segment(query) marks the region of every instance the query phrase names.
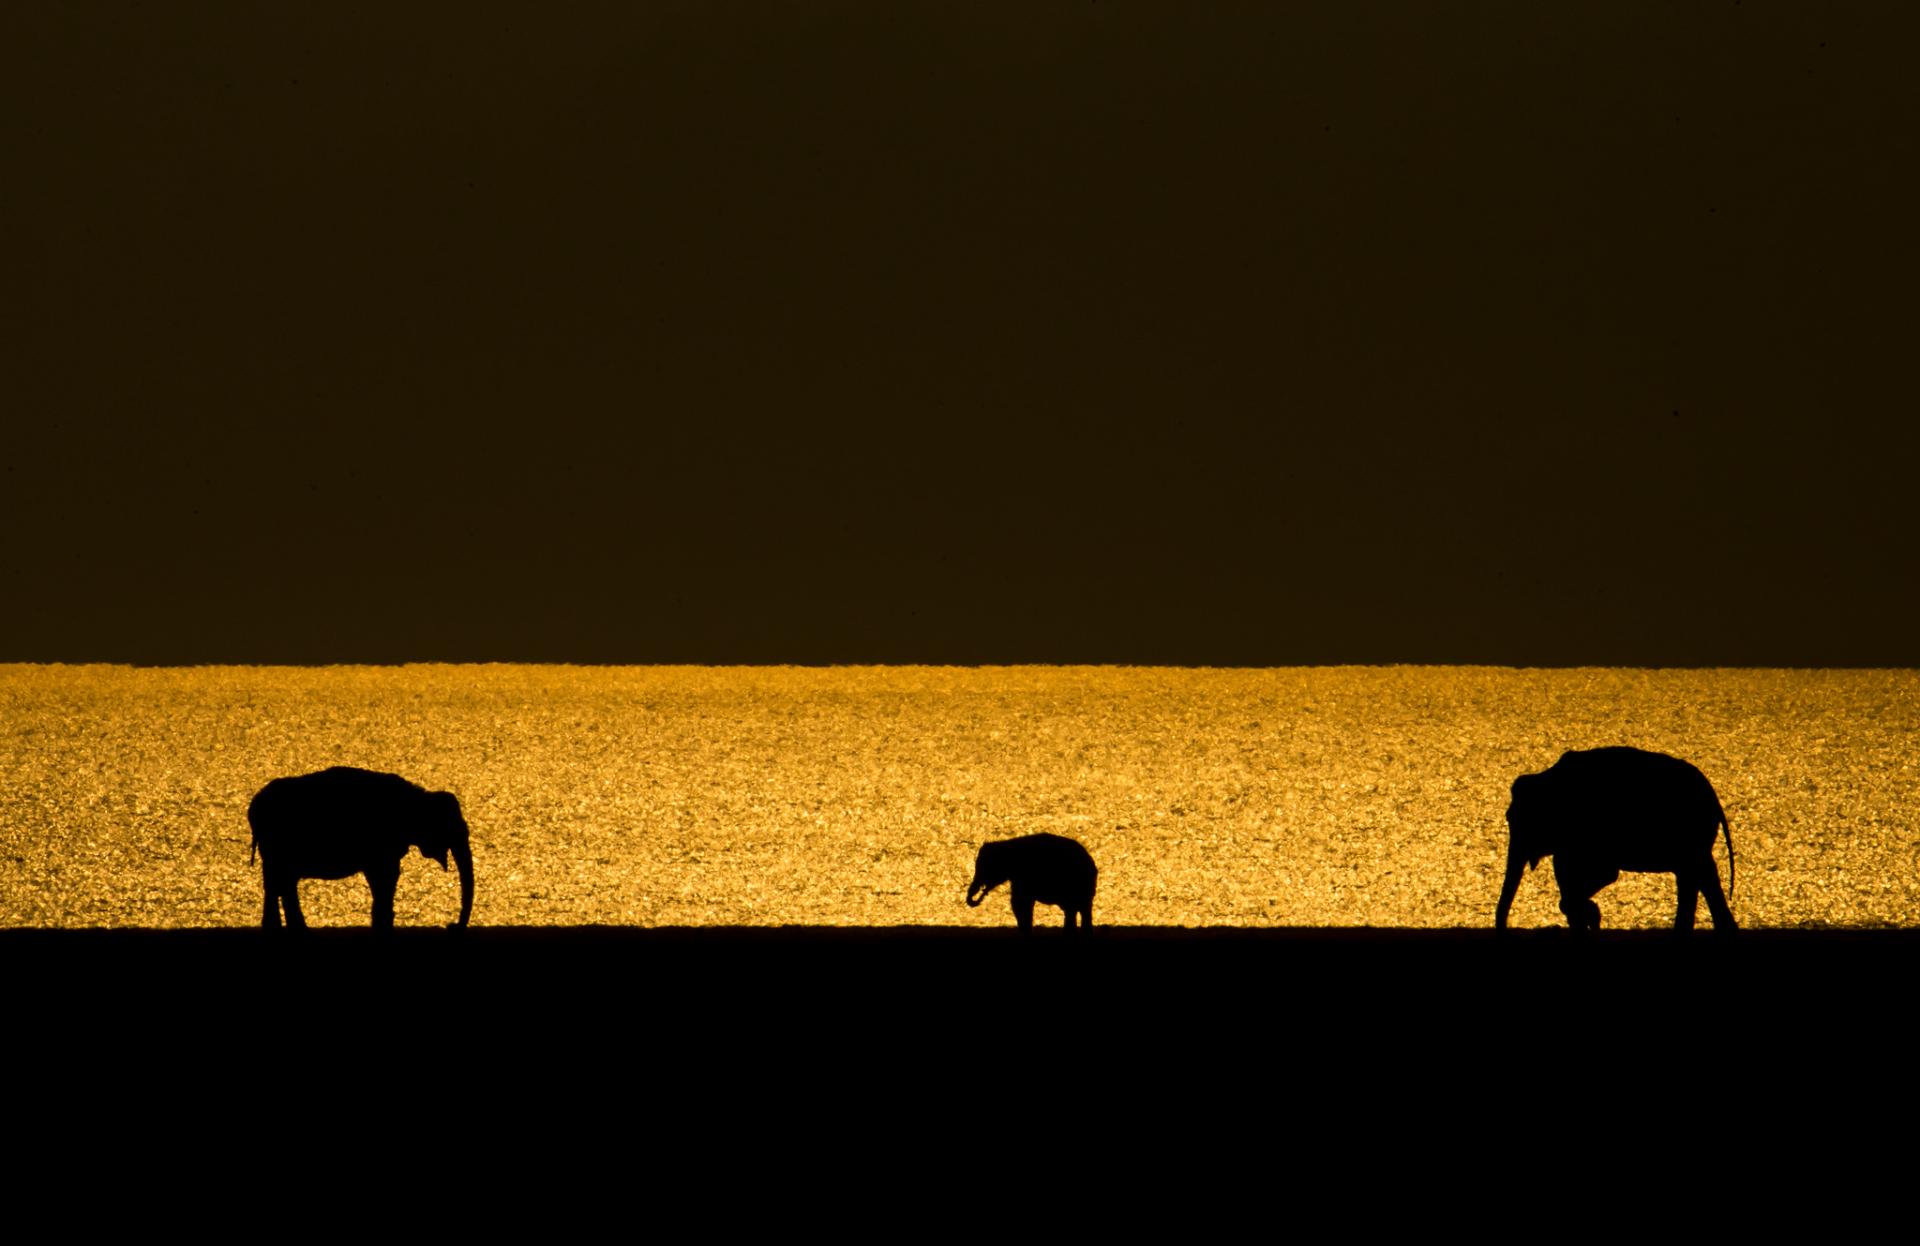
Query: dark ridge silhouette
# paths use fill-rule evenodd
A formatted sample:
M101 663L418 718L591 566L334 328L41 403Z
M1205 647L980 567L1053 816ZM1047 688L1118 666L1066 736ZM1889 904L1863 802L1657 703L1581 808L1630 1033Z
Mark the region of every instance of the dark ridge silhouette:
M1755 1146L1815 1137L1879 1139L1911 1103L1910 990L1920 959L1920 930L1744 930L1738 940L1674 940L1667 931L1610 930L1579 940L1560 930L1263 929L1103 926L1095 939L1052 926L1026 935L1006 927L632 927L316 928L300 938L264 938L254 929L0 929L9 1021L0 1038L15 1073L8 1107L21 1132L65 1160L108 1137L113 1158L142 1169L168 1154L204 1155L191 1133L258 1117L263 1097L289 1096L303 1114L271 1142L274 1162L298 1179L368 1145L367 1087L402 1088L418 1125L382 1141L400 1164L446 1102L477 1161L524 1167L529 1138L559 1154L605 1144L610 1120L670 1123L674 1147L693 1147L703 1166L743 1148L783 1164L827 1154L844 1182L847 1141L902 1149L898 1128L874 1134L874 1120L952 1134L976 1155L1004 1143L1006 1114L1073 1094L1094 1139L1138 1140L1157 1164L1174 1138L1206 1155L1267 1162L1301 1132L1344 1162L1394 1143L1410 1165L1448 1154L1497 1155L1516 1146L1516 1103L1551 1111L1557 1088L1662 1087L1704 1060L1697 1035L1702 982L1714 984L1712 1070L1735 1088L1722 1121ZM1555 1164L1587 1147L1618 1157L1644 1155L1647 1112L1591 1111L1553 1145ZM311 1166L288 1161L305 1145L326 1150Z
M1021 932L1031 932L1035 902L1060 906L1064 911L1064 926L1075 929L1078 914L1081 930L1090 930L1092 903L1097 881L1097 867L1086 848L1072 839L1047 833L1038 833L1012 839L985 843L978 851L975 874L966 894L969 907L977 907L995 887L1011 881L1011 906Z
M1739 1051L1774 1068L1801 1032L1846 1046L1877 1037L1897 1046L1920 948L1920 930L1745 930L1739 940L1674 941L1665 931L1607 931L1579 941L1556 929L1496 935L1491 929L1198 928L1107 926L1091 941L1055 927L1024 936L1011 927L476 927L471 930L320 928L297 940L263 938L248 929L0 929L0 956L21 1021L6 1043L56 1037L126 1052L129 1042L192 1041L232 1081L239 1036L272 1015L279 1049L306 1047L333 1060L352 1050L389 1063L400 1050L474 1061L498 1079L521 1067L554 1099L552 1080L589 1050L642 1066L671 1051L730 1066L729 1077L776 1062L817 1077L816 1057L866 1063L887 1052L924 1064L948 1095L954 1068L970 1069L990 1050L1015 1060L1032 1054L1020 1044L1003 1045L1006 1016L1050 1016L1069 1003L1082 1014L1098 1048L1150 1058L1170 1040L1219 1053L1223 1038L1246 1046L1257 1083L1294 1052L1312 1055L1298 1084L1320 1080L1321 1058L1367 1063L1382 1086L1460 1076L1446 1056L1465 1052L1511 1078L1515 1036L1544 1033L1610 1059L1670 1059L1670 1044L1618 1042L1621 1034L1663 1034L1709 973L1725 987L1728 1029L1769 1038ZM367 1017L383 1016L408 1043L368 1043ZM992 1012L956 1023L956 1005L977 1003L991 983ZM1467 1081L1481 1097L1490 1084L1477 1068ZM1608 1000L1604 1025L1595 1025L1595 999ZM691 1078L686 1094L710 1090Z
M1699 895L1705 894L1717 934L1733 934L1737 929L1727 898L1723 896L1712 851L1716 836L1725 828L1729 852L1729 891L1734 877L1730 824L1712 786L1699 769L1682 759L1628 747L1568 751L1544 773L1520 775L1513 783L1507 816L1510 842L1506 871L1495 919L1495 930L1503 932L1523 873L1552 855L1561 908L1576 936L1599 929L1601 913L1591 897L1618 878L1621 871L1675 873L1677 886L1676 933L1693 929Z
M390 930L394 922L394 901L401 864L409 847L417 845L422 856L447 868L450 854L458 868L461 887L460 917L452 929L468 925L475 891L469 829L456 797L447 792L431 792L399 776L350 767L334 767L321 772L271 780L251 801L247 815L261 864L264 894L263 927L278 928L283 904L288 928L305 929L296 891L302 878L339 879L364 873L372 893L372 926Z

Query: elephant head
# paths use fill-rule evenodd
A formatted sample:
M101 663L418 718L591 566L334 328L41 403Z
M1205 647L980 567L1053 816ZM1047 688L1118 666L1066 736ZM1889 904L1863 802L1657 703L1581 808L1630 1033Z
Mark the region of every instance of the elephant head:
M1549 808L1548 777L1543 774L1522 774L1512 784L1510 804L1506 815L1510 836L1505 876L1496 912L1495 931L1504 931L1524 871L1536 868L1540 861L1555 852L1549 829L1553 824Z
M450 856L458 869L461 887L461 904L458 922L450 924L451 928L464 928L468 925L474 896L474 874L469 828L464 818L457 798L452 793L441 791L427 794L426 815L417 827L418 847L422 856L439 863L445 871Z
M994 888L1008 881L1012 870L1004 858L1008 841L997 841L984 844L978 852L974 877L968 888L966 902L971 907L978 907Z

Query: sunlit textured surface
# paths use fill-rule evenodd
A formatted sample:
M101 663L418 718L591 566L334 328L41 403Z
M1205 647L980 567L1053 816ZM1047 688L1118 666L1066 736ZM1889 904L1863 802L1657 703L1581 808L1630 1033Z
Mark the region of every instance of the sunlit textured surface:
M961 902L977 844L1042 829L1080 838L1100 864L1097 924L1489 926L1503 862L1507 785L1571 749L1624 743L1692 759L1715 785L1732 819L1740 869L1735 911L1748 926L1912 925L1916 911L1915 771L1920 679L1914 672L1673 671L1344 668L1225 671L1130 668L582 668L527 666L182 670L0 666L0 922L11 926L250 925L259 922L259 872L248 864L247 800L269 779L344 763L395 772L461 797L474 831L478 924L1011 924L1004 888L977 910ZM1607 927L1669 924L1672 878L1630 875L1598 896ZM402 873L400 923L446 922L457 913L457 882L414 855ZM363 881L303 883L303 904L314 925L365 925L370 905ZM1522 886L1516 924L1560 924L1549 868Z

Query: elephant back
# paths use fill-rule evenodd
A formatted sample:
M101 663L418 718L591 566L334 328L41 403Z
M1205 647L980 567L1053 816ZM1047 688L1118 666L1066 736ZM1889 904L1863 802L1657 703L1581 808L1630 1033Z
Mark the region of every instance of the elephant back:
M248 816L256 845L271 860L278 855L295 854L302 869L358 871L371 854L399 856L413 841L414 827L436 814L426 790L399 776L350 767L336 767L316 773L273 779L250 802Z
M1690 762L1670 755L1623 746L1568 752L1553 766L1533 779L1543 807L1572 834L1600 834L1631 839L1646 835L1656 845L1672 833L1703 834L1710 840L1725 817L1716 793L1704 774Z

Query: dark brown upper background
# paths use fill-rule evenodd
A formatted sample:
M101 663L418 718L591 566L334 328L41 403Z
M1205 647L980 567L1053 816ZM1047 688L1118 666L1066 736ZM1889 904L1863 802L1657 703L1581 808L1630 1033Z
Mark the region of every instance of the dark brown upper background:
M328 3L300 6L8 5L0 19L0 390L4 407L0 660L175 663L368 661L1368 663L1916 665L1915 174L1912 8L1764 4L1350 6L1045 3L498 6Z

